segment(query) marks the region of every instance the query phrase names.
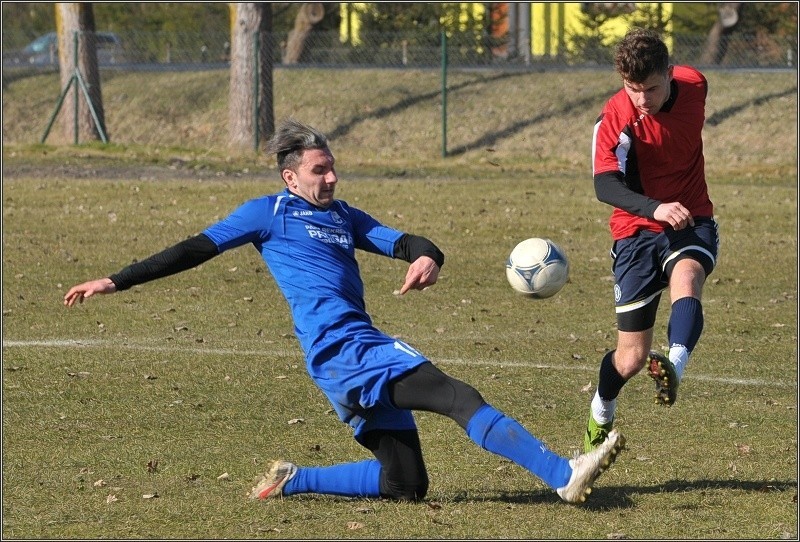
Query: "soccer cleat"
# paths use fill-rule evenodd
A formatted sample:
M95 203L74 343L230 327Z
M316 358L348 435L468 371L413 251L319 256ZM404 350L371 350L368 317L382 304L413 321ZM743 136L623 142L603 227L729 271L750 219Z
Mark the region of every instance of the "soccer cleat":
M586 453L590 452L596 448L606 440L613 426L613 420L605 424L598 424L590 411L589 419L587 424L587 428L584 437L584 452Z
M257 499L261 500L282 495L282 490L286 483L296 475L298 467L292 463L282 460L278 460L273 462L266 474L262 476L256 486L253 487L249 495L250 499Z
M568 503L579 504L583 503L591 492L592 485L599 475L615 461L617 454L625 447L625 438L616 428L609 432L607 439L591 452L580 455L568 462L573 470L567 485L555 490L561 499Z
M664 356L655 352L650 352L647 362L648 372L649 376L655 381L656 390L655 403L666 406L672 406L676 401L679 382L675 368L672 362Z

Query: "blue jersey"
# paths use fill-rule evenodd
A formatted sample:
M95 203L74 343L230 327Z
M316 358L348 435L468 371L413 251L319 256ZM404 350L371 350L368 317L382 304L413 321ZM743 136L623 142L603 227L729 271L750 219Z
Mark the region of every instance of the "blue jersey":
M364 288L355 254L356 249L393 257L395 243L404 233L383 225L368 214L337 199L326 209L317 208L286 189L281 193L260 197L246 202L224 219L202 232L216 244L220 252L250 243L259 251L290 306L297 336L305 354L308 373L326 394L342 420L349 423L361 433L364 429L365 410L386 400L386 383L427 360L412 348L376 329L365 309ZM400 428L408 428L409 421L405 420Z

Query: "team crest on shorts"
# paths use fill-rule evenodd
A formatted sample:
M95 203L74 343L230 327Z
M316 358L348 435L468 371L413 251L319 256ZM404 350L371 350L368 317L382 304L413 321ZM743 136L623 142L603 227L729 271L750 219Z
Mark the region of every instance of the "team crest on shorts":
M618 284L614 284L614 292L615 302L619 302L622 296L621 288Z

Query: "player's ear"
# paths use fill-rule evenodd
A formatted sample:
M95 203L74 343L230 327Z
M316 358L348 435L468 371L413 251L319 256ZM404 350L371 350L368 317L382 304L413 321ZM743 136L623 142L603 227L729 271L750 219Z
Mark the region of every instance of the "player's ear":
M297 186L295 173L289 168L284 168L281 172L281 176L288 188L296 188Z

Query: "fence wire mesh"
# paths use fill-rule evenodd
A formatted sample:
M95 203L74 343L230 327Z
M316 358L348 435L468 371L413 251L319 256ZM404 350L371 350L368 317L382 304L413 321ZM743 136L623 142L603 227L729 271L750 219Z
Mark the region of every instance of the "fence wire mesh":
M370 122L388 122L393 128L373 131L384 138L374 159L386 159L412 148L423 155L439 155L439 146L451 156L482 148L511 152L502 148L508 133L521 133L535 141L543 157L560 153L575 163L585 159L584 147L562 146L539 148L554 133L577 141L582 139L584 126L573 128L560 120L559 105L551 99L570 92L569 108L587 108L595 115L603 97L618 84L611 61L613 46L553 49L548 55L499 56L487 45L478 47L461 39L448 39L444 48L439 33L407 33L383 36L354 44L343 42L339 33L311 33L296 59L287 58L289 34L272 34L259 37L274 45L274 110L277 119L289 114L322 119L320 127L340 144L371 145L353 127L370 134ZM97 50L110 140L115 143L162 145L184 144L223 148L229 144L227 106L230 82L230 33L224 32L199 34L187 33L140 32L115 34L100 32L85 36L81 46L91 43ZM797 42L773 37L727 40L718 61L708 64L700 62L706 52L706 36L672 37L671 46L674 62L692 64L704 69L796 72ZM38 141L59 93L56 74L58 67L57 43L49 37L25 58L20 49L4 51L3 85L33 73L53 73L53 102L43 101L38 111L27 111L29 127L4 126L4 143ZM135 82L146 95L167 95L178 82L173 72L191 71L197 106L184 108L143 97L134 98L115 81ZM303 90L331 88L358 96L358 110L343 110L344 104L315 103ZM526 95L534 120L520 120L519 102L509 106L511 91ZM558 73L583 72L580 88L566 88ZM123 125L116 111L136 109L139 121ZM411 119L413 114L427 118L424 126ZM443 85L447 90L447 107L443 107ZM443 58L447 60L447 72L442 72ZM354 69L366 77L353 78ZM541 121L541 131L530 132ZM4 108L13 107L4 96Z
M292 36L288 33L276 33L263 37L275 45L272 53L276 66L385 67L436 67L442 64L442 38L438 32L411 32L370 34L349 41L338 32L310 32L298 50L291 46ZM230 59L230 32L222 29L216 32L196 33L166 32L105 32L87 33L84 39L95 44L101 68L134 69L196 69L226 65ZM504 47L493 44L487 39L465 34L455 34L447 38L447 62L452 68L484 66L538 69L548 68L563 69L612 65L613 45L579 36L565 36L561 43L552 43L545 52L538 51L509 53ZM703 68L795 68L797 61L797 36L790 38L760 34L721 36L718 47L709 48L707 35L676 35L668 38L675 63L691 64ZM10 44L25 43L26 38L11 31L3 34L3 70L14 68L55 68L58 64L58 44L54 32L34 39L24 47L14 47Z

